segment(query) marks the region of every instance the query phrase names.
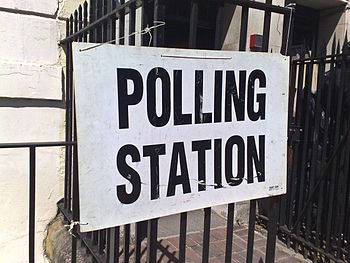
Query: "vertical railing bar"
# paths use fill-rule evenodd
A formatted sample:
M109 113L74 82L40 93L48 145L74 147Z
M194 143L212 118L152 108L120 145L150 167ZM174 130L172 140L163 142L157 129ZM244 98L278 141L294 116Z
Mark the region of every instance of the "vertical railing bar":
M248 236L247 248L246 263L251 263L253 262L254 242L255 227L256 209L256 204L257 200L251 200L250 203L249 217Z
M102 17L103 13L103 1L105 0L96 0L96 20L97 20ZM100 25L96 26L96 36L95 36L97 44L98 43L102 43L102 38L103 34L102 29L103 31L103 24L98 24Z
M283 22L282 37L282 43L280 53L284 55L287 55L288 51L288 49L287 45L289 45L289 36L288 34L290 30L289 24L291 13L288 13L283 15ZM277 14L280 16L282 16L281 14Z
M340 203L339 216L338 215L339 221L336 230L335 237L336 235L337 245L337 258L341 258L342 254L342 252L343 244L347 244L344 242L345 238L345 234L344 221L346 222L345 218L346 214L345 210L346 208L346 198L348 194L348 190L345 188L349 187L348 180L349 182L349 170L350 142L349 138L344 142L348 145L344 147L343 166L345 167L343 173L343 178L342 176L343 181L339 183L338 193L341 187L342 189L338 197L338 199Z
M298 126L296 127L301 127L302 119L302 108L303 110L302 96L304 76L304 64L300 64L298 68L298 77L296 101L296 114L294 123ZM298 141L294 148L293 160L291 176L293 181L292 182L293 187L289 190L290 196L290 200L295 200L296 198L297 191L298 173L298 169L297 169L300 157L302 146ZM291 204L287 215L288 219L287 224L289 229L291 228L294 222L294 213L295 209ZM287 241L287 246L290 247L290 236L288 236ZM301 133L301 130L298 131Z
M189 42L188 44L189 48L196 48L197 38L198 11L198 0L192 0L191 3L190 21L189 36Z
M350 203L350 198L349 191L347 191L347 198L346 195L346 191L344 191L344 208L342 211L341 217L343 222L342 223L342 232L340 231L338 235L338 254L340 254L340 250L345 247L347 243L347 253L348 261L349 263L350 245L349 246L350 240L349 219ZM348 175L350 171L350 137L348 137L347 141L347 145L345 148L347 152L347 154L345 160L345 164L346 166L345 171L345 175ZM347 189L349 189L350 181L349 183L350 178L348 176L346 177L345 177L347 182L344 183L343 187L347 187ZM350 125L350 116L348 116L347 124L349 129Z
M110 40L116 40L116 15L113 15L111 18L111 33ZM110 0L111 2L111 7L113 11L116 7L116 1L118 0ZM115 44L116 44L116 41L114 41L110 43Z
M157 250L157 239L158 223L158 219L150 219L152 220L148 220L147 239L147 263L154 263L156 262Z
M81 5L79 5L78 12L78 30L80 31L83 27L83 10ZM83 39L83 35L81 35L78 39L78 40L80 43Z
M99 18L98 11L99 13L98 2L101 0L93 0L95 5L94 8L95 12L94 13L94 21L98 20ZM95 27L94 32L94 42L97 43L98 41L98 27L100 26L95 26L94 29Z
M98 231L92 231L92 243L93 245L97 245L98 243Z
M313 131L313 139L314 139L313 143L311 159L310 174L309 193L312 193L313 191L317 173L316 169L318 165L317 162L317 153L319 145L320 128L321 122L321 114L322 110L321 105L321 99L324 95L323 96L322 88L324 85L324 79L325 67L318 67L317 93L315 112L315 121ZM311 231L312 213L312 209L308 209L306 217L306 227L305 240L309 242ZM312 207L312 204L309 206ZM319 193L322 194L324 193Z
M279 199L276 197L270 197L261 201L270 203L270 209L268 212L268 217L269 219L267 223L267 235L266 254L265 263L273 263L275 260L275 251L277 231L278 212L279 204ZM268 52L269 42L270 37L271 15L271 11L265 10L264 19L263 29L262 52ZM266 4L272 4L272 0L266 0Z
M333 220L335 227L335 233L333 233L337 240L337 259L341 253L340 254L342 236L342 232L341 230L343 226L344 220L344 216L343 212L345 208L346 191L340 191L343 187L347 186L349 174L343 170L347 170L347 167L345 167L337 174L339 178L338 180L337 193L337 199L336 203L338 208L334 210L339 213L333 215ZM337 103L343 104L344 99L346 92L344 92L345 87L346 83L346 56L344 55L339 58L341 64L340 77L340 87L339 94L338 98L339 98L343 101L341 102L338 100ZM347 166L344 164L344 160L347 154L348 150L346 146L342 152L343 154L339 160L339 166L342 167ZM345 115L342 119L342 108L340 108L340 112L337 112L337 121L342 123L338 125L345 125L346 121L345 120ZM343 135L339 134L339 139ZM339 132L341 134L341 126ZM342 158L343 160L343 165L341 162ZM346 143L350 140L348 140L344 143ZM344 114L349 114L348 112Z
M98 248L99 254L104 254L105 245L106 239L106 229L102 229L98 231Z
M350 212L350 195L348 195L348 198L347 203L348 201L346 212L347 210L347 219L348 221L345 227L346 231L347 231L347 235L345 235L347 243L346 247L347 251L347 255L345 256L346 262L350 262ZM350 138L348 138L349 143L350 145ZM350 164L350 159L348 164L349 166ZM344 246L345 248L345 243Z
M210 240L210 233L211 215L211 208L209 207L204 209L204 227L203 238L202 259L202 263L208 263L209 261Z
M112 22L113 20L111 16L106 23L106 42L110 42L112 39ZM112 1L110 0L106 0L107 2L105 3L106 7L106 13L108 13L112 11Z
M241 19L240 36L239 47L239 51L245 51L246 49L247 37L248 29L248 25L249 11L248 7L244 6L245 7L242 7Z
M113 252L115 251L112 249L114 245L114 237L113 233L112 228L107 228L109 229L106 229L107 234L106 235L106 263L112 262L110 260L114 258Z
M114 263L118 263L119 261L120 251L119 247L120 243L120 227L118 226L114 228L115 233L115 237L114 244L115 244L114 251Z
M164 21L165 19L165 7L164 0L154 0L154 21ZM164 46L164 39L165 29L163 25L162 27L154 28L153 46L156 47L160 47Z
M136 263L140 262L141 258L141 252L142 234L142 228L144 224L144 222L137 222L135 228L135 263Z
M119 13L119 43L120 45L124 45L125 43L125 39L123 38L125 35L125 11L123 8ZM125 0L120 0L120 4L123 5L125 2Z
M179 258L180 262L185 262L186 256L186 240L187 222L187 212L184 212L180 214L180 226L179 245Z
M72 42L68 42L67 45L67 74L66 79L67 77L66 98L67 102L66 103L66 142L72 142L72 119L73 115L72 106L72 96L73 76L72 53ZM67 210L71 212L72 186L72 146L67 146L66 151L66 163L65 172L67 179L66 181L67 185L66 187L67 191ZM71 14L69 25L69 34L72 35L74 31L73 30L73 17Z
M35 202L36 180L36 150L35 146L30 146L29 149L29 241L29 261L30 263L34 263L35 261Z
M290 52L290 48L292 43L294 27L294 15L295 9L294 7L290 7L290 12L284 14L283 17L283 23L282 42L281 49L280 53L283 55L288 55Z
M88 5L87 1L84 1L83 8L83 26L84 28L87 27L88 23ZM88 42L88 32L86 31L83 36L83 42Z
M334 200L336 180L337 175L336 173L338 161L338 160L337 156L333 161L331 172L330 174L331 178L330 186L330 190L328 198L329 199L327 215L326 236L326 249L325 247L326 252L329 252L331 248L330 242L331 240L331 229L335 226L332 226L332 223L333 207L335 203ZM340 133L341 117L343 102L343 93L344 87L343 78L338 91L337 106L335 124L336 125L335 130L334 145L337 145L340 139ZM345 65L345 61L342 65L342 69ZM336 53L339 54L339 52Z
M287 194L281 197L280 212L280 222L279 222L281 226L286 226L287 222L289 222L289 215L290 215L289 211L292 198L291 199L291 194L294 188L292 175L294 158L295 158L295 143L289 136L288 140L287 157L287 187L288 191ZM297 64L292 62L290 73L289 99L288 116L288 126L290 130L295 120L293 115L294 109L294 103L296 99L295 97L296 93L296 76ZM287 235L286 240L287 245L289 248L290 237L291 236ZM291 132L289 129L288 133L290 137ZM293 132L300 132L295 129Z
M279 210L278 212L279 204L279 196L274 196L276 197L270 197L269 199L270 203L269 218L267 225L267 233L266 250L266 254L265 263L274 263L275 261L275 250L276 246L277 228L278 216Z
M78 18L78 10L75 10L74 13L74 33L78 32L78 21L79 23ZM80 37L79 38L77 37L73 40L78 41L79 41Z
M215 36L215 42L214 47L216 50L220 50L221 48L223 33L223 26L224 20L223 22L224 16L223 17L224 11L224 5L223 1L220 1L219 5L218 3L218 8L216 17Z
M106 22L104 22L100 24L101 36L101 43L105 43L106 42L106 38L105 38L107 34L106 33ZM101 5L101 16L99 17L103 17L106 13L106 0L101 0L100 7Z
M262 50L264 52L268 52L269 43L270 35L271 17L271 11L265 10L264 20L263 29L263 33ZM266 4L272 4L272 0L266 0Z
M101 28L102 26L102 43L104 43L108 41L108 24L109 20L107 21L103 23L102 22ZM102 3L102 16L103 16L108 13L108 3L107 1L109 0L103 0Z
M253 257L254 235L255 226L256 208L256 200L251 200L250 203L249 219L248 234L247 250L246 261L248 263L252 263ZM248 26L249 12L249 8L245 6L243 6L241 12L240 36L239 45L239 51L244 51L246 50L247 40Z
M326 186L325 182L326 178L323 178L320 187L318 202L318 206L316 218L316 236L315 243L318 248L321 244L321 240L322 218L322 213L324 209L324 193ZM330 123L327 121L325 123L325 128L323 140L322 146L323 144L321 159L321 165L320 169L321 171L325 168L327 160L327 142L329 135ZM327 91L327 101L325 115L325 119L327 120L330 118L331 110L331 105L333 94L333 84L332 84L334 80L330 79L330 84ZM330 64L330 68L331 76L333 76L334 66L334 59L332 59ZM325 62L326 61L322 60L319 67L324 71L325 69Z
M135 3L131 3L129 9L130 7L129 18L129 45L134 46L135 44L135 34L133 34L136 30L135 26L136 24L136 8Z
M89 16L89 24L90 24L95 21L96 14L95 16L96 10L95 8L96 4L95 0L90 0L90 4L89 11L90 9ZM89 30L89 42L95 42L95 29L93 28Z
M125 226L124 224L124 263L128 263L129 262L130 244L130 224L126 224Z
M66 121L65 134L65 139L68 143L72 141L70 133L70 125L71 119L70 110L71 96L70 98L71 93L70 88L71 88L70 83L71 75L70 77L71 70L70 72L71 54L71 46L69 42L65 47L66 55L66 89L65 93L66 97L65 102L66 106L65 117ZM71 156L72 146L68 144L65 148L65 173L64 196L64 208L70 211L70 182L71 160ZM67 17L66 22L66 36L68 37L70 34L70 21Z
M73 166L72 199L72 221L74 221L70 223L79 222L80 207L79 206L79 192L78 169L78 147L76 142L73 148ZM75 263L77 259L77 234L79 227L78 225L74 224L73 223L72 236L72 257L71 259L72 263ZM77 133L76 116L76 111L74 97L74 91L72 91L72 100L74 101L72 104L72 108L74 111L73 119L74 123L74 139L77 143Z
M313 64L309 63L311 64L307 64L306 74L305 91L306 99L304 102L305 106L304 111L305 118L303 128L303 142L301 160L300 158L298 167L302 166L301 167L300 172L301 181L300 179L299 192L298 198L299 200L297 206L297 211L296 216L299 217L303 208L303 205L305 201L304 194L305 190L304 186L305 184L305 174L307 162L309 141L310 115L310 108L308 103L311 99L311 86L310 84L312 80L313 70ZM296 231L296 235L299 236L300 234L300 224L297 225ZM298 252L298 242L295 242L295 251Z
M309 171L309 180L304 180L305 186L302 188L306 190L305 191L304 196L305 200L310 200L313 202L314 198L310 199L307 195L310 195L310 191L312 192L313 189L314 179L312 175L312 170L311 173ZM316 143L313 141L315 138L315 119L310 117L309 120L310 134L309 140L313 143L314 147ZM306 161L308 167L312 166L312 161L313 157L312 152L312 147L308 145L308 158L304 161ZM304 258L308 258L310 252L311 256L311 251L305 244L302 248L302 251ZM310 92L312 93L313 82L314 78L310 76L306 85L310 88ZM308 242L309 240L309 233L310 235L309 229L305 228L303 232L304 239ZM311 214L308 210L306 214L305 212L305 217L304 226L307 226L309 218L309 214L311 218ZM311 52L313 56L314 54L313 50L316 45L315 37L313 36ZM314 69L317 63L312 62L310 64L312 71L312 75L314 75L315 69ZM310 115L317 115L317 112L310 111ZM307 206L312 207L308 201L306 201L305 204ZM310 100L312 99L314 102L313 95L311 95ZM311 156L309 156L310 148L311 150ZM317 78L317 83L321 79ZM310 103L312 101L307 101L306 103ZM321 97L321 93L319 95L318 97ZM310 170L306 168L305 171ZM317 106L315 105L315 111ZM309 105L306 107L310 107Z
M225 262L232 262L232 257L233 239L234 220L234 203L229 203L227 209L228 213L227 216L227 220L226 239L225 260Z
M223 23L224 15L224 3L225 2L221 1L220 2L218 5L218 9L216 13L215 30L215 39L214 48L218 50L222 49L221 48L223 33L223 26L222 26L224 22Z
M151 12L150 5L148 2L149 1L143 1L142 6L142 15L141 28L143 29L149 26L149 17L151 17L150 10ZM149 43L149 34L143 34L141 37L141 46L147 46Z

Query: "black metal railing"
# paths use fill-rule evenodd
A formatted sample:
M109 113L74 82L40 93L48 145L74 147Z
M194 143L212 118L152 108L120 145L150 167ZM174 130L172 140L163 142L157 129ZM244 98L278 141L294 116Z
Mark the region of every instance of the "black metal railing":
M35 248L36 242L35 244L36 208L36 178L37 180L36 171L36 149L39 148L65 147L69 148L76 144L73 142L33 142L29 143L0 143L0 149L25 149L29 150L29 188L28 186L29 192L29 206L28 227L29 231L28 236L28 256L29 262L36 262L35 258Z
M72 42L76 41L83 42L124 44L127 37L129 45L135 45L135 37L132 33L136 31L136 9L141 8L142 18L141 27L145 28L157 21L167 21L165 0L130 0L126 2L122 0L90 0L90 3L85 2L66 20L66 38L61 40L60 44L66 52L65 88L66 125L65 142L22 143L12 144L0 144L0 148L29 148L29 158L30 164L29 179L29 262L35 262L35 182L36 149L40 147L65 147L65 164L64 197L58 204L58 208L63 214L65 218L73 226L71 245L72 249L71 262L75 263L77 259L78 239L80 241L95 262L130 262L131 254L136 262L140 262L142 241L146 231L147 239L147 262L156 262L157 256L157 237L158 219L153 219L146 222L135 223L135 239L134 246L131 250L130 236L131 226L127 225L85 233L79 232L79 200L77 136L76 134L73 77ZM283 25L281 54L286 54L289 48L293 9L272 5L272 0L266 0L266 3L244 0L225 0L221 1L210 1L216 4L215 13L215 40L212 49L220 49L224 32L221 27L224 4L236 5L242 9L239 40L239 51L246 51L249 15L251 9L264 11L262 52L267 52L269 47L269 40L272 14L278 14L283 16ZM266 255L266 263L274 263L277 226L279 197L265 199L270 209L268 216ZM187 44L190 49L199 47L197 35L199 24L198 7L203 2L194 0L191 3ZM248 240L246 254L246 262L253 263L254 234L256 219L256 213L257 199L250 201ZM234 212L235 204L228 204L226 237L225 262L231 262L232 258L234 219ZM209 262L210 237L211 208L205 208L204 213L203 244L202 262ZM178 262L186 262L187 213L180 213L179 251ZM141 36L141 45L165 46L166 26L153 29L152 40L148 33ZM126 18L127 14L129 18L129 35L125 35ZM123 240L119 239L123 231ZM187 1L179 1L179 5Z
M291 77L289 111L289 130L288 193L281 201L280 226L282 236L286 243L315 262L350 262L350 182L349 178L350 160L350 113L350 81L350 54L349 44L346 38L341 52L340 44L334 39L331 54L323 57L307 58L293 61L291 68Z
M71 45L73 41L103 43L115 43L124 44L127 37L129 45L135 45L135 27L136 23L135 10L140 7L142 11L142 29L152 24L156 21L167 21L166 10L166 1L159 0L149 1L131 0L127 2L123 0L119 2L112 0L91 0L90 5L86 2L75 11L67 21L67 37L60 42L67 55L66 76L66 88L67 98L66 102L67 118L66 135L67 143L77 139L74 133L74 92L72 86L72 50ZM283 15L284 19L283 28L281 53L285 55L288 50L288 40L290 36L293 10L288 8L272 5L272 1L268 0L264 3L244 0L228 0L224 1L212 1L217 3L216 13L215 38L213 49L220 49L222 36L221 24L223 13L224 3L240 6L242 10L240 32L239 51L246 51L249 14L249 9L257 9L265 12L263 24L263 39L262 52L267 52L269 47L269 39L272 13ZM87 248L94 260L98 262L118 262L122 260L129 263L130 257L130 224L125 226L84 233L79 233L79 226L74 226L73 234L78 237ZM77 158L69 149L66 153L66 186L64 201L59 203L59 207L68 221L79 221L79 204L76 196L78 191L77 184L77 170L73 160ZM153 219L146 222L135 223L135 239L133 251L135 262L139 262L141 257L141 243L143 238L142 233L147 227L147 262L156 262L157 252L157 237L158 219ZM277 229L278 205L279 198L270 198L266 201L270 206L267 243L266 250L266 262L274 262L275 254L275 245ZM187 43L189 48L194 48L198 47L197 34L199 21L198 14L198 6L202 2L193 0L190 5L189 32ZM255 225L257 200L252 200L250 204L249 227L247 253L247 262L253 262L254 231ZM234 223L234 204L228 204L227 234L225 260L230 263L232 259L232 238ZM210 248L209 243L211 208L205 208L204 213L204 225L202 262L208 262ZM186 245L187 213L182 213L180 217L179 250L178 262L186 262L186 257L185 251ZM153 29L151 46L165 46L166 26ZM72 262L76 262L76 239L72 237ZM141 45L149 45L150 39L148 34L144 34L141 41ZM129 35L125 35L125 15L129 16ZM120 232L123 232L123 240L120 241ZM118 249L122 243L122 252ZM115 29L118 24L118 33ZM180 0L179 4L184 4Z

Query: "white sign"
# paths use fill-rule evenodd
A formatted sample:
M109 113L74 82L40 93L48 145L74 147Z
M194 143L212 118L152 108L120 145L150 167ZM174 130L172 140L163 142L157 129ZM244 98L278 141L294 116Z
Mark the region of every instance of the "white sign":
M81 225L81 231L90 231L217 205L277 195L286 193L287 115L289 58L276 54L250 53L243 52L191 50L103 45L95 48L83 50L95 44L73 43L73 55L77 117L80 200L80 221L88 225Z

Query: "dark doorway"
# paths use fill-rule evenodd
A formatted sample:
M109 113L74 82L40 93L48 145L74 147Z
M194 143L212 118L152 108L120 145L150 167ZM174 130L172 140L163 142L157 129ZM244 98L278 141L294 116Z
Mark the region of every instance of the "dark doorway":
M317 49L317 45L319 26L319 11L312 8L299 5L296 5L294 25L293 34L293 39L291 51L291 55L296 56L298 55L303 57L305 53L310 55L315 53Z
M189 40L191 17L191 6L197 5L197 25L196 47L202 49L214 49L215 41L215 29L217 9L217 2L208 0L200 1L176 0L178 1L166 1L165 4L165 21L167 25L165 31L165 47L185 48L189 47Z

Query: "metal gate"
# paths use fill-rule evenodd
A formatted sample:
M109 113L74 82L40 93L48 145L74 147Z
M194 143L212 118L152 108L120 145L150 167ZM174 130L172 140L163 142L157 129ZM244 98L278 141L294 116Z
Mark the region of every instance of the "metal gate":
M73 66L72 61L72 41L83 42L108 43L124 45L127 39L128 45L135 45L136 10L140 7L142 14L141 45L151 45L157 47L168 46L164 27L157 27L157 21L166 21L166 1L157 0L151 1L130 0L126 2L122 0L90 0L90 5L86 2L75 11L66 22L67 37L60 42L67 55L66 74L66 140L68 144L66 147L65 192L63 201L58 204L59 208L69 222L79 222L78 177L75 119L74 106L74 91L72 85ZM79 233L79 225L73 225L72 250L72 262L76 262L77 239L80 239L96 262L129 262L131 256L128 252L132 249L134 262L140 262L141 254L142 230L147 226L147 262L156 262L157 254L157 229L158 219L153 219L146 222L135 223L135 238L134 247L131 249L130 236L131 225L100 230L89 233ZM244 52L247 42L249 10L253 9L264 12L262 52L268 52L271 20L272 13L283 15L282 49L281 53L286 54L288 47L288 41L292 16L292 9L272 5L272 0L268 0L264 3L244 0L227 0L225 1L207 1L213 9L209 11L214 18L215 24L211 25L215 30L212 49L221 49L222 29L222 24L224 12L224 4L231 4L242 8L240 29L239 50ZM279 197L275 197L264 200L269 208L267 231L266 262L274 262L279 204ZM202 44L198 39L200 20L198 13L201 1L193 0L187 9L186 1L176 1L176 5L183 5L183 10L189 10L188 37L184 44L189 48L199 48ZM246 259L248 263L253 261L254 233L256 218L256 210L257 200L251 200L250 205L248 240ZM235 204L228 204L225 262L232 262L232 237L234 225L234 210ZM204 218L202 262L208 262L210 246L209 241L211 208L205 208L204 213ZM178 262L186 262L186 237L187 213L182 213L180 217L179 250ZM125 35L125 26L129 27L129 34ZM123 230L123 241L120 243L120 234ZM122 253L118 252L122 243ZM153 27L153 33L149 33Z
M291 69L289 113L289 131L288 194L283 197L281 203L280 224L281 238L290 246L315 262L350 262L350 182L349 178L350 158L350 121L350 48L349 43L345 37L344 45L336 44L336 39L334 39L331 54L323 57L306 58L293 61Z

